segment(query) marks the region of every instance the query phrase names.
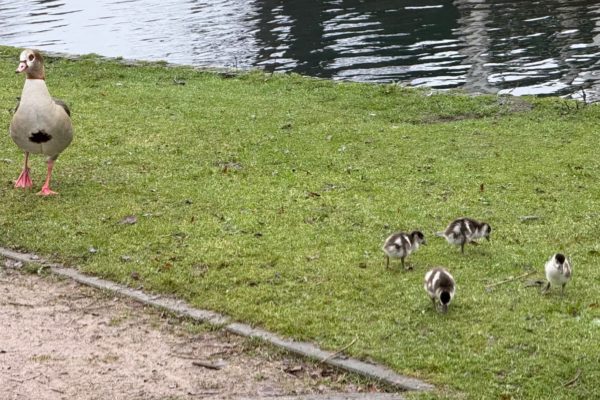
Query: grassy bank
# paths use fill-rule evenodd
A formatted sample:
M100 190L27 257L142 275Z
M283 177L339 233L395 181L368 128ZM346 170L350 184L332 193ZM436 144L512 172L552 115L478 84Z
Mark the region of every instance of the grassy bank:
M75 141L56 162L54 187L61 195L46 199L11 187L21 168L22 155L7 135L0 136L0 236L0 245L51 255L86 272L158 292L173 293L199 307L215 310L298 339L315 341L334 350L356 340L347 352L360 358L377 360L401 372L435 383L440 392L414 396L420 398L591 398L600 394L600 338L599 261L600 193L597 182L600 161L596 150L600 110L595 106L576 109L561 100L521 100L428 93L387 85L342 84L293 76L246 74L235 77L153 65L133 67L88 56L78 61L48 59L47 82L53 95L65 99L73 111ZM485 290L486 285L536 269L528 279L542 278L544 261L558 250L572 256L575 276L562 299L557 291L545 296L519 279ZM429 243L408 259L414 271L385 270L381 244L386 236L396 229L422 229ZM492 242L466 248L466 255L433 235L454 218L465 215L484 220L493 225ZM421 284L427 268L444 264L457 279L458 293L447 315L435 314ZM15 97L20 94L24 78L13 73L20 50L0 47L1 126L8 128ZM45 167L42 157L34 156L31 163L36 192L43 182Z

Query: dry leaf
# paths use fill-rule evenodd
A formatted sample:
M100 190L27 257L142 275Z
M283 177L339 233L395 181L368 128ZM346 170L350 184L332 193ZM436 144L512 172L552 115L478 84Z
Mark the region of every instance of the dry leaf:
M123 224L135 224L137 221L137 217L134 215L130 215L125 217L118 223Z

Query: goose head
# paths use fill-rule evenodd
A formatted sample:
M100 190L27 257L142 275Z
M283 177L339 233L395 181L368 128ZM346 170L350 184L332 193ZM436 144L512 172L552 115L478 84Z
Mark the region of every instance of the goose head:
M28 79L45 79L44 65L44 61L42 55L38 51L30 49L26 49L21 52L19 59L19 64L15 72L20 73L25 72Z

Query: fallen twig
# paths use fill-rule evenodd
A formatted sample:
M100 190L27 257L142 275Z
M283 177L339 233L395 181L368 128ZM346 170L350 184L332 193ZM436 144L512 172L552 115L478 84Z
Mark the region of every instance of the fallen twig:
M581 369L578 369L574 377L562 385L564 388L573 384L580 378L582 371Z
M510 277L504 280L485 286L485 290L488 291L492 288L496 286L523 278L528 276L531 275L537 271L530 271L528 272L523 274L515 277Z
M340 354L345 350L352 346L357 340L359 338L355 337L351 342L333 353L321 360L320 363L324 363L329 360L336 357Z
M196 360L197 357L191 354L183 354L171 352L170 355L174 356L175 357L181 358L183 359Z
M197 356L195 356L192 354L185 354L173 352L171 352L170 355L183 359L192 360L197 360ZM232 352L233 351L227 348L226 349L218 351L213 352L209 354L208 353L208 357L213 357L218 355L227 354L231 354Z
M535 215L529 215L525 216L521 216L520 219L521 222L526 222L535 220L539 220L540 218L539 216Z
M15 302L8 302L5 304L20 307L26 307L31 308L35 307L34 305L30 304Z
M19 383L24 383L27 381L35 379L43 375L44 374L40 373L38 374L27 378L22 380L20 379L14 378L9 376L8 379Z
M541 286L545 284L546 283L545 281L540 279L535 279L537 280L530 280L525 282L524 286L527 287Z
M78 310L78 311L82 311L85 313L93 315L96 314L93 312L100 310L106 309L110 307L110 305L98 305L94 307L83 307L79 309Z
M219 370L221 369L226 365L222 362L215 363L206 361L197 360L192 362L193 365L210 369L215 370Z
M205 391L193 393L190 393L191 395L199 397L205 397L219 394L222 392L219 390L205 390Z
M80 310L88 309L89 308L93 306L95 306L102 300L98 298L94 299L91 300L93 301L91 301L86 305L76 308L75 309L79 311Z

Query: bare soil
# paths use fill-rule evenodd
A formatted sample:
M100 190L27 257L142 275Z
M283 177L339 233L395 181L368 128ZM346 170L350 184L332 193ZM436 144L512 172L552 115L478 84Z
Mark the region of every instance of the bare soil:
M351 376L321 364L299 359L259 342L243 338L173 316L124 298L52 276L43 276L0 267L0 391L3 400L44 399L216 399L255 398L287 395L342 392L372 392L378 389Z

